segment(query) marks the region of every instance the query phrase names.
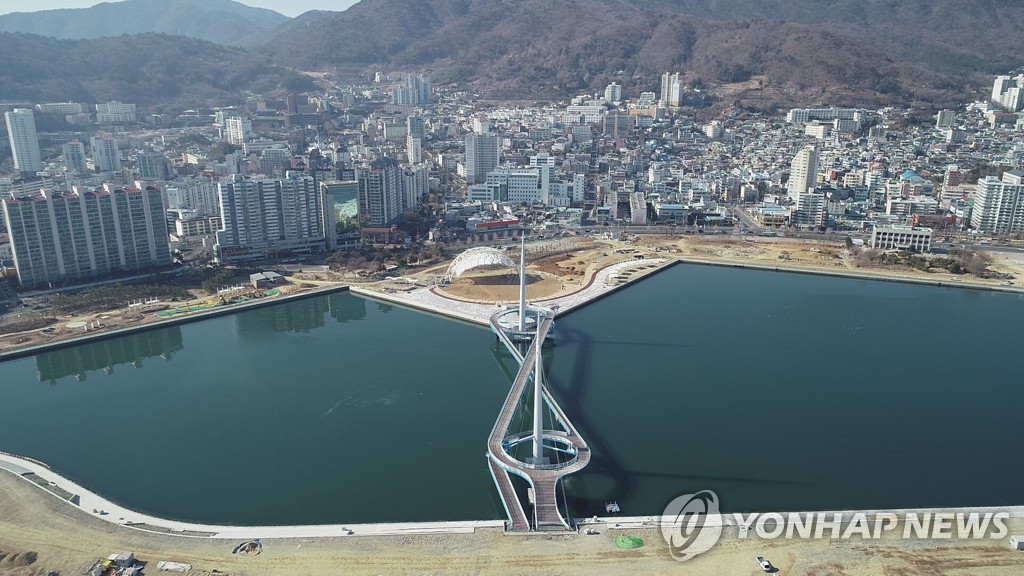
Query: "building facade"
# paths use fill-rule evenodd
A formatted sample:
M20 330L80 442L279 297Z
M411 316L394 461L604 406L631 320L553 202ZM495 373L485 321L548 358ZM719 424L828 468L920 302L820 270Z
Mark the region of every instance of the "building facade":
M113 273L169 266L171 262L161 190L151 186L140 188L115 188L106 184L102 189L90 191L76 189L66 193L43 191L35 195L16 199L11 198L3 200L3 217L10 234L18 280L25 287L37 287L59 282L73 282Z
M807 193L809 189L814 188L816 184L818 163L816 147L812 145L805 147L796 154L791 163L789 179L787 183L787 190L790 198L796 200L799 195Z
M472 133L465 138L465 167L466 181L468 185L477 184L485 182L487 174L498 167L500 160L500 143L497 135Z
M300 172L287 172L284 178L251 179L235 175L218 183L222 228L216 232L216 261L224 263L263 259L284 252L302 253L321 252L330 249L330 239L334 237L336 220L332 201L326 192L315 189L313 178Z
M14 166L22 175L33 175L43 169L33 110L29 109L15 109L5 113L6 126L8 131L9 141L14 159Z
M973 208L970 221L971 227L978 231L999 234L1009 234L1024 231L1024 171L1014 171L1004 172L1001 179L990 176L978 181L974 196Z
M358 167L356 171L359 195L359 215L362 225L374 228L386 227L399 221L406 208L403 190L403 172L396 160L385 158L374 161L368 166Z
M871 242L871 247L876 249L891 250L909 250L919 252L930 252L933 229L909 226L877 226L872 229Z

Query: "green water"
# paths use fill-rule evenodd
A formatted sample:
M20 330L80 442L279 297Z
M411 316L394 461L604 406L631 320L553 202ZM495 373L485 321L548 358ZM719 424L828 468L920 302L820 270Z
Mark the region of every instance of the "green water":
M716 489L726 510L782 510L1019 504L1024 462L1012 455L1014 441L1024 433L1020 410L1024 397L1016 362L1024 316L1024 298L1004 294L698 266L677 266L558 320L555 345L545 349L548 383L596 454L590 468L567 481L568 498L579 516L599 513L606 500L617 500L627 515L657 514L673 496L701 489ZM0 364L0 449L41 459L63 474L129 507L172 518L235 524L337 523L500 518L503 513L483 458L488 434L516 367L488 331L340 293L85 345Z

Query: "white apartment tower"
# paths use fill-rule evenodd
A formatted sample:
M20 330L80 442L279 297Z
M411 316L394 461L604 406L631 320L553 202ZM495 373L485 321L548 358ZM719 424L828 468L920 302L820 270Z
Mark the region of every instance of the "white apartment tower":
M1024 171L1016 170L1003 173L1001 180L991 176L979 180L973 197L974 201L970 224L975 230L997 234L1009 234L1024 231Z
M91 138L91 142L92 154L96 172L113 172L121 169L120 154L117 140L110 136L102 136L96 136Z
M622 101L622 86L614 82L605 87L604 98L606 102L616 103Z
M236 174L218 184L223 227L217 233L216 255L218 262L226 263L258 259L286 251L304 253L323 252L334 225L335 213L327 192L316 190L312 177L300 172L288 171L284 178L248 179Z
M359 212L360 220L370 227L378 228L388 226L399 221L406 208L406 199L403 193L403 172L395 160L386 157L373 162L368 166L356 167L359 201Z
M18 108L5 113L6 126L13 155L15 168L21 173L27 175L33 175L42 169L42 164L33 111L29 109Z
M500 160L500 143L497 135L471 133L465 137L465 154L466 180L468 185L479 184L486 180L487 173L498 167Z
M411 133L406 138L406 151L408 163L413 164L418 164L422 162L422 138L413 136Z
M250 119L238 117L230 117L225 120L225 138L229 144L240 146L246 142L252 135L252 124Z
M72 192L53 192L45 190L35 195L18 199L10 198L2 200L3 218L9 232L19 281L23 287L45 286L49 283L74 281L119 272L166 266L171 264L164 207L160 189L155 187L118 188L106 185L101 189L86 192L75 187Z
M678 73L664 73L661 78L661 83L660 98L665 105L671 107L679 107L682 98L683 86L682 76Z
M787 186L787 191L790 199L796 200L798 195L805 193L816 185L816 180L818 163L816 146L808 145L797 153L791 163L790 174Z
M88 170L88 166L84 146L79 140L73 140L63 145L62 150L66 168L68 173L75 174L85 174Z

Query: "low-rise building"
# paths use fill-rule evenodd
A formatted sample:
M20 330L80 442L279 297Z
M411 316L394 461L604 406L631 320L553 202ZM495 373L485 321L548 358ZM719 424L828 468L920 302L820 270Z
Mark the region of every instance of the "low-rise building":
M894 249L901 250L910 250L920 252L930 252L933 229L919 227L895 225L897 226L877 226L873 228L871 238L871 248L890 250Z

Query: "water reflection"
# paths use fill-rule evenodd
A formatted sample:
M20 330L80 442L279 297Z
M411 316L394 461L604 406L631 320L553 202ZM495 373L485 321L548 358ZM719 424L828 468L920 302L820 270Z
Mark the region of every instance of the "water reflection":
M240 335L253 334L268 331L279 332L306 333L325 326L328 316L340 323L362 320L366 317L366 299L353 297L345 292L332 295L293 300L285 304L254 309L233 316Z
M72 375L79 381L86 381L88 372L102 370L111 375L116 365L130 364L137 368L143 367L143 359L158 357L168 361L172 359L172 354L184 348L182 335L178 326L160 329L139 332L129 336L96 341L84 344L37 354L35 358L39 381L55 384L61 378Z

